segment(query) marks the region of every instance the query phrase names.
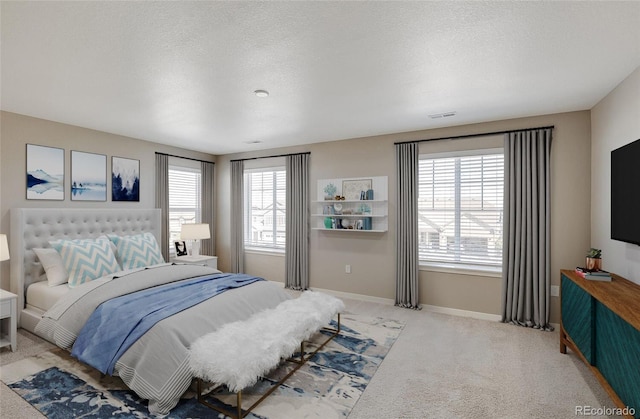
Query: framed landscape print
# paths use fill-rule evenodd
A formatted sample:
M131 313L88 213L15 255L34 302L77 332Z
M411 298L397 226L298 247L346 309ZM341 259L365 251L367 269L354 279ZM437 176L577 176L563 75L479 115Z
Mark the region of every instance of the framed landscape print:
M139 201L140 171L140 160L117 157L113 156L112 159L112 201Z
M26 199L31 200L64 200L64 149L30 144L26 144Z
M106 155L97 154L77 151L71 151L71 200L78 201L106 201Z

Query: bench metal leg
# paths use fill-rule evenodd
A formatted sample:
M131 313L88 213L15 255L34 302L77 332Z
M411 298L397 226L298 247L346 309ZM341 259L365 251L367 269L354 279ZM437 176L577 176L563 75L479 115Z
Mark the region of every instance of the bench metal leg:
M251 410L247 410L244 414L242 411L242 391L238 391L236 394L236 411L235 413L214 405L210 403L206 400L202 391L202 386L203 380L197 377L197 399L200 403L229 417L236 419L240 419L248 415ZM213 389L209 392L213 392L223 386L218 386Z

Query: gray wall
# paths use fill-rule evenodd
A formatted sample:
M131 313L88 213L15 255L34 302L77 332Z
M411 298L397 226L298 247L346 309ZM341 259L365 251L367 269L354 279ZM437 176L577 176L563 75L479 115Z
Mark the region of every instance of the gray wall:
M6 112L0 112L0 232L9 234L9 209L16 207L36 207L90 208L103 207L121 208L124 212L129 208L155 208L155 151L210 161L216 161L214 156L131 138ZM26 143L61 148L65 149L65 201L39 200L27 200L25 175L26 169ZM108 197L106 202L70 201L70 150L102 154L107 156ZM111 186L111 156L125 157L140 160L140 202L111 202L110 190ZM9 289L9 262L2 262L0 281L2 289Z
M584 163L590 161L590 111L583 111L448 128L314 144L308 146L220 156L217 165L218 214L217 223L219 267L226 269L229 263L230 223L229 159L233 159L303 151L311 151L311 197L316 196L317 179L377 176L389 176L389 232L382 234L340 234L336 232L312 231L310 239L311 287L359 294L386 299L394 299L395 230L396 214L395 198L396 188L394 142L419 139L480 133L551 125L555 126L552 154L552 284L559 284L559 269L574 267L582 263L589 246L590 204L590 166ZM493 314L500 314L500 278L420 270L420 291L422 304ZM247 272L260 273L271 280L284 281L284 257L250 253L246 258ZM472 141L448 141L421 144L421 152L485 146L486 138ZM559 300L552 297L552 322L559 322ZM347 263L352 266L352 274L346 274L344 267Z
M610 159L611 151L636 140L640 139L640 66L593 108L591 115L592 138L591 173L592 195L591 206L592 210L591 223L591 246L603 249L603 269L614 272L628 279L640 284L640 246L625 243L610 239L610 233L611 197L610 192L611 172ZM636 192L640 193L640 185Z

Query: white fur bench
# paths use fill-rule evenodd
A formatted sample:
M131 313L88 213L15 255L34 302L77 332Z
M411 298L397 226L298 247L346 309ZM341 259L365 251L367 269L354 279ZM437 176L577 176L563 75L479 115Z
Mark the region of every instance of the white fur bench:
M201 337L192 344L190 351L190 367L194 376L198 379L198 400L204 404L229 416L240 418L247 414L273 391L278 388L277 384L243 414L241 407L241 394L242 390L255 384L258 380L279 365L282 360L290 358L296 351L300 349L300 359L297 366L284 377L279 384L286 380L340 331L340 312L345 308L342 301L330 295L306 290L300 297L280 303L277 307L257 313L246 320L226 324L216 331ZM202 380L215 384L224 385L237 394L237 414L230 414L206 402L202 396ZM330 337L305 358L304 342L323 327L331 333ZM331 320L337 313L339 326L335 329L326 329Z

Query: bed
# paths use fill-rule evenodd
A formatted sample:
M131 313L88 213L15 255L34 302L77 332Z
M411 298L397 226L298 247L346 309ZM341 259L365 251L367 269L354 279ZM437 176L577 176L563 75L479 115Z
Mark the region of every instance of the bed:
M18 297L18 313L20 327L35 333L63 348L70 350L93 311L105 301L123 294L127 295L148 287L159 289L159 283L168 284L180 283L204 277L233 277L210 267L194 265L158 264L148 268L132 269L111 274L73 288L64 285L48 286L43 268L34 252L34 248L48 247L50 241L58 239L82 239L110 235L122 236L151 233L157 240L160 234L160 212L155 209L32 209L18 208L11 210L11 289ZM174 407L191 384L193 377L188 365L189 347L197 338L218 329L224 324L248 318L254 314L277 305L291 297L281 287L268 281L258 279L244 286L234 288L202 301L156 323L124 352L115 362L112 371L142 398L149 400L149 412L164 416Z

